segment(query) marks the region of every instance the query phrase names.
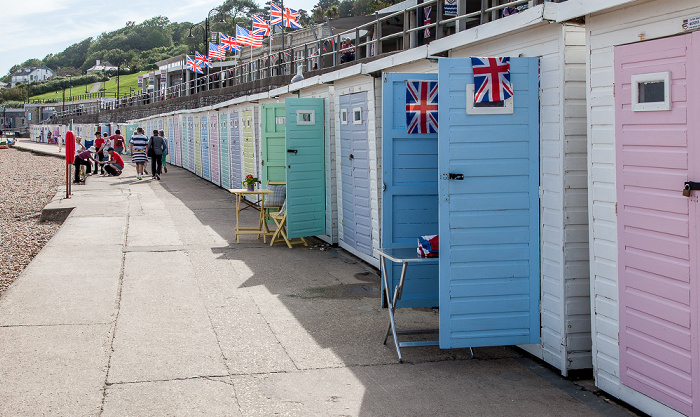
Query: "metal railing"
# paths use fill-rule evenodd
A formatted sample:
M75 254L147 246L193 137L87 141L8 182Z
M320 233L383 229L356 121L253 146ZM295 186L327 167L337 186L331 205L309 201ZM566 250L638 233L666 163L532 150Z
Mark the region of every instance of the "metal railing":
M486 0L482 0L480 9L449 18L443 17L444 0L430 0L381 17L375 12L375 20L345 31L270 53L261 53L259 48L254 54L250 47L251 56L245 63L243 50L237 57L239 62L219 69L167 88L152 91L138 90L135 94L127 93L118 99L112 95L100 95L97 103L83 106L78 113L85 114L118 108L145 105L201 92L242 84L275 76L295 74L300 65L305 72L334 68L349 62L407 50L457 32L505 17L501 14L502 9L537 5L547 1L563 2L567 0L516 0L489 7ZM418 25L418 18L428 5L434 7L435 22ZM352 48L354 55L351 61L344 60L343 55L351 51L342 47L341 40L351 36L355 39ZM390 22L402 23L402 29L384 34L383 25ZM57 117L77 115L72 103L70 109L57 113ZM426 29L430 29L430 37L421 36Z

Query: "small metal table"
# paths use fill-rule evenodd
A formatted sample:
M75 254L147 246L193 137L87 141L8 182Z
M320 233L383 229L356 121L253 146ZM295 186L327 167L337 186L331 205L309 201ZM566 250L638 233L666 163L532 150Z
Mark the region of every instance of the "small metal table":
M239 243L239 235L244 234L257 234L258 238L262 235L265 242L265 237L272 234L267 225L264 219L264 215L265 211L264 206L264 196L273 192L272 190L264 189L258 189L251 191L247 189L229 189L228 191L232 193L236 196L236 225L235 229L236 233L236 242ZM249 207L253 207L260 212L259 224L257 228L248 227L246 228L240 227L239 220L240 211ZM256 206L241 197L246 195L260 195L260 205ZM241 209L241 203L245 203L247 206Z
M379 248L376 252L380 257L380 262L382 277L384 285L383 297L385 297L389 313L389 323L385 334L383 343L386 344L389 334L393 335L396 351L398 356L399 362L403 362L402 356L400 350L401 347L427 346L435 346L439 345L439 340L431 340L407 342L399 342L397 334L408 334L431 333L439 332L439 329L414 330L407 330L397 331L394 316L397 301L401 299L401 295L405 281L406 272L409 263L425 263L429 262L434 263L438 262L438 258L422 258L418 256L416 248ZM390 293L390 289L386 272L386 258L393 262L402 264L402 269L399 284L394 288L393 297Z

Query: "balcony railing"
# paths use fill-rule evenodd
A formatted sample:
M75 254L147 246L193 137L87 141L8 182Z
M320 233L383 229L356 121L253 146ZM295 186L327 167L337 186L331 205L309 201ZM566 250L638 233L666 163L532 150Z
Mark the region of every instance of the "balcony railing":
M331 69L344 64L342 41L346 38L353 38L354 60L370 58L406 50L485 23L502 18L504 9L529 7L549 1L562 2L567 0L516 0L490 7L488 3L498 3L498 0L483 0L477 9L452 17L443 16L444 0L427 0L422 3L382 16L375 14L375 20L345 31L270 53L265 53L251 48L251 57L243 63L245 53L242 51L238 58L238 63L228 66L224 65L217 71L212 71L177 85L153 91L145 91L141 89L134 93L128 93L118 98L102 93L96 103L80 105L70 104L70 108L57 113L57 117L68 117L118 108L144 105L215 89L233 86L264 79L274 76L295 74L298 66L306 73ZM419 25L419 18L427 6L433 6L435 22ZM393 27L400 23L401 29L390 31L384 29ZM431 32L428 37L423 36L427 28Z

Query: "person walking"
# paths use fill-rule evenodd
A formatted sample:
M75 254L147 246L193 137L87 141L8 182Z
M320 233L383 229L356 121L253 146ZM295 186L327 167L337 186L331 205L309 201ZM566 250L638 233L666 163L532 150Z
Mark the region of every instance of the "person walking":
M151 151L150 155L151 159L152 178L155 179L160 180L160 175L162 168L162 164L163 152L167 149L167 145L165 143L164 138L160 136L158 130L153 130L153 136L150 137L148 143L148 147Z
M163 138L165 146L165 148L162 155L162 164L163 172L167 174L167 172L166 158L168 154L168 147L167 145L168 141L167 137L165 137L163 129L159 131L159 135Z
M137 175L136 179L141 180L144 171L144 167L148 160L147 152L148 150L148 138L144 134L144 128L138 127L135 134L131 137L130 144L130 150L132 157L132 162L136 164Z
M112 141L112 145L114 149L117 153L121 155L123 153L124 147L124 142L125 140L121 133L119 129L116 129L114 135L110 136L110 140Z
M59 137L57 139L58 149L58 153L60 153L64 144L64 140L62 136L60 134Z

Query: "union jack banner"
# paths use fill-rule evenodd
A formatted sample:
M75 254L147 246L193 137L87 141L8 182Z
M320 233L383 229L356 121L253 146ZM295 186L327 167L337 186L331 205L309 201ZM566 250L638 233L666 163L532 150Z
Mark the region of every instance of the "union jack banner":
M195 60L203 67L211 68L212 67L211 62L211 60L207 57L203 55L196 51L195 52Z
M186 56L186 61L187 69L193 71L197 73L203 73L201 67L200 63L194 59L188 56Z
M253 33L264 36L269 36L271 31L270 26L267 21L263 19L256 15L252 15L252 23Z
M302 27L298 20L299 20L300 16L299 12L293 9L289 8L285 8L283 17L284 19L284 26L294 29L301 29Z
M272 2L270 4L270 25L275 25L282 26L283 24L283 12L281 7Z
M431 16L432 6L427 6L425 7L424 8L424 25L428 25L431 24ZM424 37L429 37L431 33L429 27L424 28Z
M438 133L438 81L407 81L406 86L406 109L407 131L409 134Z
M230 51L239 50L241 49L240 45L237 44L235 37L230 37L222 33L220 33L220 48L223 48L224 51L228 50Z
M510 57L471 57L475 87L474 103L501 101L513 96L513 90L510 77Z
M246 45L253 46L253 40L250 35L250 32L246 29L236 25L236 40L238 44L242 45Z
M218 59L220 60L224 60L226 54L222 45L221 47L217 44L209 42L209 53L208 55L211 60Z

